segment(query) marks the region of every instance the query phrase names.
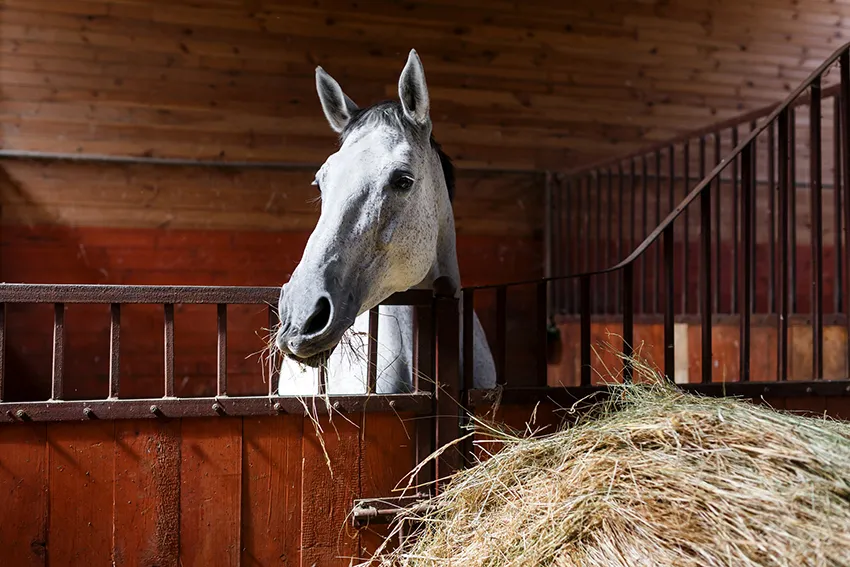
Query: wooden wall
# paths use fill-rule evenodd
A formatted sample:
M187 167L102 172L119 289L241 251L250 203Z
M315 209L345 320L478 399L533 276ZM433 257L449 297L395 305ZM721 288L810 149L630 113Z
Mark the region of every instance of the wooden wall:
M354 497L392 496L394 486L414 467L411 415L373 414L320 420L328 462L312 422L303 416L90 422L85 423L20 424L0 426L0 504L4 511L4 526L0 533L0 564L20 566L55 565L89 567L108 565L174 567L180 565L309 567L313 565L348 566L350 558L367 557L380 541L380 526L355 531L348 518Z

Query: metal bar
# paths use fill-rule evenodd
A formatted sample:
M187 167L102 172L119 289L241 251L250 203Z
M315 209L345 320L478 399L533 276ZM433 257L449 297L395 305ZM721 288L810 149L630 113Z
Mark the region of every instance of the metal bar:
M462 317L462 337L463 399L463 404L466 408L466 398L468 391L473 390L474 354L474 326L474 290L470 289L463 290ZM545 298L547 285L541 284Z
M790 108L788 113L789 119L789 168L788 177L789 199L789 235L790 257L790 313L797 313L797 228L797 221L796 154L796 117L794 109Z
M630 238L627 253L629 253L637 247L636 232L636 197L637 193L636 178L636 165L635 160L630 160L630 178L631 182L630 197Z
M642 209L642 222L643 226L642 239L645 239L648 235L648 205L647 201L648 185L648 166L647 157L643 155L642 166ZM639 309L640 313L646 313L646 294L648 290L648 286L646 281L648 256L650 254L643 254L641 259L640 270L638 281L640 286L639 299Z
M700 237L701 259L700 263L701 273L699 288L700 292L701 338L701 379L702 383L711 382L713 361L712 352L712 254L711 227L711 188L707 187L700 195ZM705 175L705 137L700 137L700 155L699 159L700 177L702 180Z
M652 312L657 314L659 309L660 297L662 290L660 283L660 266L661 258L659 245L654 245L654 253L653 276L654 290L652 304ZM661 222L661 152L660 150L655 153L655 171L656 179L655 202L655 215L654 224L658 226Z
M622 299L623 311L623 344L624 366L624 382L631 383L633 378L633 364L632 359L634 340L634 278L633 263L629 263L623 269L623 295Z
M721 220L723 197L722 184L722 174L718 174L714 182L714 189L716 193L714 222L715 226L714 234L715 240L715 262L716 268L715 272L714 299L714 313L720 313L723 308L721 301L721 290L723 263L722 261ZM715 166L719 164L721 159L721 132L714 133L714 144Z
M752 238L749 240L747 245L750 249L750 257L752 261L749 269L751 270L750 286L750 299L751 297L750 309L751 313L755 313L757 301L756 288L756 282L758 275L758 265L756 261L756 243L758 231L757 222L757 218L755 211L758 200L757 165L758 147L757 138L753 140L753 149L751 157L750 179L751 187L751 204L749 212L750 216L749 220ZM751 132L756 130L756 122L751 122Z
M625 191L624 182L624 173L622 164L618 164L618 216L617 220L618 232L616 251L616 262L622 261L623 257L624 225L624 195ZM621 295L620 279L615 277L615 291L614 312L616 313L619 306L617 300Z
M319 365L317 369L318 377L318 382L317 395L322 396L327 395L327 359L324 359Z
M164 397L174 397L175 393L174 386L174 305L167 302L164 306Z
M436 301L437 319L437 330L436 334L437 346L437 376L435 392L436 408L435 420L436 424L436 447L444 447L460 438L459 392L461 388L460 377L460 347L459 324L460 317L458 300L453 297L438 297ZM436 490L440 491L450 475L460 469L463 456L460 448L455 444L438 457L436 465Z
M670 224L665 230L663 238L665 294L664 317L664 371L667 378L670 382L675 382L675 355L674 332L675 302L674 290L675 276L674 249L674 224Z
M604 251L604 267L608 269L612 264L610 257L612 241L613 203L613 176L611 168L607 168L607 200L605 209L606 213L606 239ZM610 274L606 274L603 278L604 290L604 313L614 313L613 300L609 294L614 292L613 286L610 280Z
M843 266L842 243L842 210L841 163L842 159L841 146L841 128L840 121L841 109L840 98L836 94L833 98L833 203L835 228L833 245L834 249L834 262L833 313L843 313Z
M573 269L573 248L574 244L569 232L567 225L567 221L571 212L569 207L572 196L572 178L565 180L566 187L563 191L560 198L560 215L559 220L561 225L560 232L559 246L563 248L565 255L561 275L572 273ZM572 302L571 280L561 282L561 292L563 297L561 305L563 312L572 312L573 307ZM574 226L574 223L569 223L570 227Z
M569 250L564 244L562 235L563 201L563 189L560 176L554 178L555 187L551 197L552 202L554 222L552 228L552 249L552 269L555 274L561 276L567 273L564 266L569 255ZM550 292L552 296L552 304L553 314L565 312L564 289L568 281L552 281Z
M685 314L689 313L690 301L690 287L689 283L690 275L689 234L690 230L689 213L689 206L684 209L683 242L683 262L682 285L682 302L681 313ZM690 185L690 142L685 142L683 150L683 176L684 180L683 195L683 199L689 193ZM671 179L673 178L673 153L672 155L673 146L671 146ZM675 203L671 201L671 212L675 206ZM674 183L671 181L671 188Z
M64 396L64 353L65 323L65 305L57 302L54 306L54 326L52 360L51 400L62 400Z
M821 80L818 76L811 83L810 126L810 206L811 212L812 288L812 323L813 341L812 364L813 379L823 379L823 238L822 221L823 217L822 204L822 119Z
M5 353L6 307L4 303L0 303L0 403L5 399Z
M277 363L277 350L274 346L275 342L275 335L278 325L278 318L276 310L272 305L268 305L267 312L268 325L270 336L268 340L271 345L268 355L268 395L273 396L277 390L277 386L279 369Z
M582 272L590 271L591 267L590 263L591 249L590 242L591 238L590 231L591 213L592 209L591 192L591 176L585 178L584 186L585 192L586 210L582 210L583 214L582 223L583 232L582 239L582 248L583 261Z
M780 272L779 283L779 303L777 360L778 378L781 382L787 380L788 362L788 338L790 297L789 232L789 168L790 117L788 110L783 110L780 114L778 120L778 160L779 204L779 268Z
M601 253L600 248L602 239L601 226L601 212L602 190L601 172L598 171L596 175L596 214L595 218L596 226L596 236L594 246L594 270L604 269L608 267L607 265L601 265ZM602 275L602 293L594 294L594 311L597 313L603 312L601 307L607 294L605 277Z
M120 350L121 304L111 304L110 309L110 341L109 350L110 354L109 369L109 398L118 398L120 387Z
M75 401L58 400L35 402L0 402L0 423L19 421L49 422L64 421L85 421L93 419L138 419L179 418L227 416L254 416L287 414L303 415L303 404L297 397L236 396L223 398L214 397L170 399L159 398L141 399L110 399ZM417 415L428 415L432 408L432 394L426 392L411 394L334 396L334 410L346 413L365 412L386 412L413 413ZM327 404L316 404L315 409L320 415L329 411Z
M776 248L775 243L777 222L776 217L775 193L776 189L775 170L776 166L775 159L775 123L771 122L768 128L768 169L767 173L768 183L768 209L769 221L768 244L769 249L768 257L769 267L767 309L769 313L775 313L778 311L776 297L776 280L777 276L776 263Z
M555 253L560 253L560 249L554 252L555 247L553 241L553 236L555 232L553 228L553 193L552 189L553 179L553 174L549 171L545 171L544 194L544 239L545 243L544 254L544 276L549 279L553 274L553 258Z
M591 351L590 336L591 325L590 296L590 276L581 276L581 311L580 334L580 384L585 386L591 384L591 360L590 355Z
M0 284L0 302L11 303L119 304L260 304L277 305L280 293L280 287L202 286L145 286L54 284ZM381 305L430 305L433 293L429 290L410 290L392 295Z
M502 385L506 385L506 372L507 308L507 286L501 286L496 289L496 315L497 323L496 342L497 350L495 356L497 380L497 384Z
M749 381L750 375L750 350L751 294L752 264L754 260L751 255L752 251L750 244L752 237L751 211L753 194L752 173L754 143L750 143L744 149L741 155L742 172L741 203L741 211L743 246L742 264L740 270L744 273L741 282L741 291L742 301L740 305L740 354L739 375L741 381Z
M842 153L843 158L842 163L845 220L844 225L845 238L844 247L845 260L844 265L846 270L850 271L850 50L845 50L840 57L840 72L841 122L840 133ZM850 336L850 272L844 279L845 286L844 307L847 312L846 322L848 339ZM846 357L845 368L850 369L850 346L846 351ZM839 136L839 132L836 132L835 136Z
M739 265L740 257L739 250L740 246L739 235L739 201L738 197L739 187L739 170L740 156L736 156L733 160L731 165L732 169L732 203L733 221L732 225L733 231L732 239L733 249L731 289L731 312L736 314L739 310L739 300L738 291L740 266ZM731 131L732 143L733 148L738 146L738 129L736 125Z
M227 396L227 304L217 304L217 396Z
M537 377L536 381L538 385L542 386L546 385L548 381L547 374L548 370L547 359L547 343L548 339L547 318L547 282L540 282L537 287L537 304L536 313L537 317L536 330L538 336L536 341L537 345Z
M372 393L377 393L377 387L378 352L379 320L379 308L376 307L369 310L368 337L367 374L367 392Z

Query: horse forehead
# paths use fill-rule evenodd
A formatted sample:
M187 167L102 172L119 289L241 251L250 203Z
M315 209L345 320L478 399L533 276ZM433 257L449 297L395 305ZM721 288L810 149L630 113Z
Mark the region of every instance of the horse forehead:
M400 165L409 162L414 155L414 147L410 140L402 133L385 125L372 128L365 128L351 133L338 151L330 157L326 163L329 174L349 179L353 176L369 177L380 173L392 165Z

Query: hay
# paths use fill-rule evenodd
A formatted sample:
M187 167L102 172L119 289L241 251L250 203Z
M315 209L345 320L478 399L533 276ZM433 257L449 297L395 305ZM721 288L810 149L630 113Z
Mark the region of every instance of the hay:
M411 538L400 548L379 550L374 565L407 567L668 566L807 566L850 565L850 424L789 414L739 400L705 398L658 384L614 387L609 400L597 403L575 426L538 438L524 438L480 422L475 427L505 447L486 461L457 474L433 502L434 510L422 514L406 513L404 517L421 522Z

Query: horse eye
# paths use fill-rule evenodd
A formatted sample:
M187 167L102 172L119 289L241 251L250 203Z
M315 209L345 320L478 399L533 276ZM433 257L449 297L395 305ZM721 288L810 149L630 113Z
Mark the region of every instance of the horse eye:
M401 191L406 191L412 188L414 180L410 173L403 171L397 171L393 173L390 184L394 190Z

